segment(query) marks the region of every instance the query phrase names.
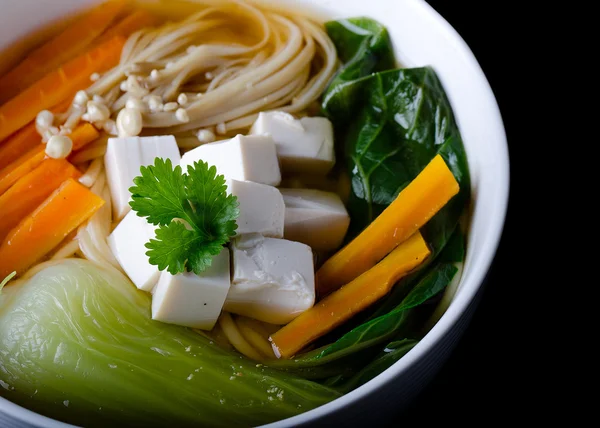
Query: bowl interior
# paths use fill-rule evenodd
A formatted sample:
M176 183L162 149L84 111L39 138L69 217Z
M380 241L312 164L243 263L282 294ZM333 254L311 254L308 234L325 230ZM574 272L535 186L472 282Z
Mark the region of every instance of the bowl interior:
M305 422L350 404L367 394L371 394L387 382L391 382L418 360L448 332L473 300L483 281L495 254L505 220L509 187L509 164L506 138L501 116L492 91L476 59L458 33L423 0L372 0L368 2L361 0L279 0L281 5L298 9L324 19L366 16L376 19L387 26L399 60L405 66L418 66L431 65L439 76L451 102L467 153L472 180L473 200L466 259L461 283L448 310L423 340L404 357L386 371L363 386L326 405L280 423L291 426ZM26 48L44 37L45 32L39 29L64 21L61 18L97 1L94 0L22 0L18 2L10 0L0 0L0 72L10 65ZM64 427L68 425L45 418L0 398L0 413L4 413L38 426L53 427Z

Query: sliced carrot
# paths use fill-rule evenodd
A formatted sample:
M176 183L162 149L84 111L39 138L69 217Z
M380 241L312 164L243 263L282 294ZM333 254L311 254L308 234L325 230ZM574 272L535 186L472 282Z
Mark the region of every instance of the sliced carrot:
M397 246L419 229L449 201L459 190L459 185L454 176L442 157L438 154L430 162L399 194L395 200L360 234L323 264L316 274L316 284L318 295L323 296L337 289L342 285L351 281L372 267Z
M1 171L0 172L0 196L21 178L29 173L42 163L46 156L45 153L45 147L43 144L39 144L20 157Z
M109 28L103 33L95 43L101 43L113 37L118 36L128 37L135 32L145 28L154 26L157 22L157 18L146 10L140 9L130 13L120 21Z
M85 146L99 138L100 133L91 123L85 123L78 126L73 130L69 136L73 143L73 151L79 150Z
M66 99L73 97L78 90L84 89L90 85L90 76L96 72L100 73L109 70L118 63L125 38L118 36L69 61L61 67L49 73L0 107L0 141L22 127L35 118L39 111L52 107Z
M329 332L372 304L388 293L397 281L406 275L419 265L430 255L430 251L420 232L418 231L408 239L399 245L381 261L369 270L323 299L312 308L303 313L271 336L272 345L276 355L285 358L290 358L313 341Z
M2 220L0 223L0 241L2 241L10 231L14 227L26 216L32 212L55 190L60 186L60 184L69 178L77 178L81 176L81 172L66 160L62 159L46 159L39 166L16 182L10 189L0 196L0 211Z
M32 121L2 142L0 142L0 171L41 142L41 137L38 133L35 126L35 121ZM63 113L68 109L71 103L70 99L55 106L50 109L53 113Z
M39 261L64 240L66 236L88 219L104 205L105 201L74 179L70 178L64 182L37 208L20 222L8 235L0 247L0 276L4 277L15 270L20 275L34 264Z
M63 31L38 48L29 53L20 63L0 79L0 103L13 97L47 74L56 69L82 52L105 31L123 9L125 5L125 1L109 1L96 6L74 21Z
M35 123L32 122L20 130L1 145L0 146L0 170L1 170L18 158L41 143L41 135L36 131Z
M45 158L45 145L39 144L31 149L2 170L0 170L0 196L21 178L30 172L42 163ZM84 123L73 130L73 132L69 135L73 143L73 150L79 150L96 139L101 135L94 126L88 123Z

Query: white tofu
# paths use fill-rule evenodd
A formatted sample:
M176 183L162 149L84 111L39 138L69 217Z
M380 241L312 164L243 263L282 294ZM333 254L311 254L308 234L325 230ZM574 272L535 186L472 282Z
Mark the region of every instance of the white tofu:
M330 251L338 249L342 244L350 223L350 217L341 199L336 193L310 189L280 189L286 206L285 215L284 238L289 240L302 242L310 246L314 251Z
M156 284L159 278L160 273L157 266L150 264L148 258L145 253L149 250L144 246L149 240L155 238L155 234L156 226L149 224L145 218L139 217L135 212L130 211L109 236L108 243L115 257L124 271L135 285L139 289L150 292Z
M181 165L185 171L188 165L192 165L200 159L212 166L215 166L218 174L222 175L227 179L233 179L241 181L250 181L275 186L279 185L281 181L281 174L275 146L271 136L246 136L239 134L233 138L202 145L184 154L181 160Z
M157 157L171 160L174 166L179 164L181 158L176 139L171 135L166 136L131 137L123 138L109 138L104 159L107 179L111 193L113 210L115 220L120 220L129 212L130 208L129 204L131 197L129 189L133 184L133 179L140 175L141 166L153 165Z
M288 113L280 111L261 112L251 129L250 134L255 135L270 135L276 143L277 152L283 172L288 173L303 172L325 174L330 171L335 162L333 126L329 119L322 117L305 117L298 119Z
M211 266L199 275L190 272L173 275L166 271L162 272L153 294L152 301L152 318L162 322L206 330L212 330L222 310L224 302L230 287L230 256L229 249L224 247L220 254L213 258Z
M236 236L252 233L259 233L265 236L277 238L283 238L285 206L283 198L279 190L272 186L248 181L228 180L227 182L228 192L236 196L238 199L240 214L237 220L238 227Z
M257 234L251 234L235 239L231 246L233 265L232 283L223 309L227 311L275 324L285 324L313 306L315 301L315 281L313 255L311 248L304 244L281 239L267 238Z

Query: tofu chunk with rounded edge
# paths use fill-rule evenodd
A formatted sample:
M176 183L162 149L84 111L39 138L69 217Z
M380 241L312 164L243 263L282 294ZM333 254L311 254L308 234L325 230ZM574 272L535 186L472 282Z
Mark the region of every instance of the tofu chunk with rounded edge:
M181 165L185 172L188 166L199 160L206 162L211 166L215 166L218 174L222 175L227 179L233 179L241 181L250 181L275 186L279 185L281 181L281 174L274 141L270 136L255 135L250 137L239 134L233 138L202 145L184 154L181 160Z
M265 236L277 238L283 238L285 206L283 198L279 190L273 186L247 181L231 180L227 180L228 193L235 195L238 200L240 214L236 221L238 226L236 236L252 233L259 233Z
M135 212L130 211L109 236L108 241L110 249L124 271L135 285L139 289L150 292L156 284L159 278L160 273L157 266L150 264L148 257L145 253L148 251L145 245L149 240L155 238L155 234L156 226L147 222L146 218L139 217Z
M345 206L341 199L336 193L310 189L285 189L280 189L285 203L285 215L284 238L289 240L302 242L308 245L315 251L332 251L338 249L342 244L349 226L350 218Z
M132 137L122 138L109 138L104 159L107 179L112 198L113 214L116 220L122 219L131 209L129 205L131 197L129 189L133 184L134 178L140 175L140 167L154 164L156 158L170 159L174 166L180 163L181 157L175 138L171 135L163 136Z
M270 135L275 142L279 159L284 174L302 172L324 174L330 171L335 162L333 127L330 120L324 117L305 117L298 119L286 112L279 111L261 112L251 128L250 135Z
M230 288L230 256L229 249L224 247L220 254L213 257L211 266L199 275L189 272L172 275L167 271L163 271L155 288L152 299L152 318L158 321L205 330L212 330L222 310L225 299Z
M236 238L231 245L233 264L232 283L223 308L227 311L275 324L285 324L313 306L315 301L315 283L313 254L310 247L301 243L280 239L263 237L257 233Z

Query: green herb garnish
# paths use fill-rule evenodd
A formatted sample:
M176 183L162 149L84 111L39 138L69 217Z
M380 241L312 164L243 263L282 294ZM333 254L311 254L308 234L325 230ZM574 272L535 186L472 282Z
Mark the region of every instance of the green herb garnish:
M151 239L146 245L149 262L162 270L166 270L173 275L187 271L192 271L198 275L211 265L212 257L220 253L223 247L235 233L237 227L236 220L239 215L237 197L227 194L227 188L224 177L217 174L216 167L200 161L189 167L185 175L179 165L174 168L170 160L157 158L153 166L141 167L141 176L134 178L134 186L129 189L132 195L131 208L141 217L146 217L149 223L160 226L156 231L156 239Z

